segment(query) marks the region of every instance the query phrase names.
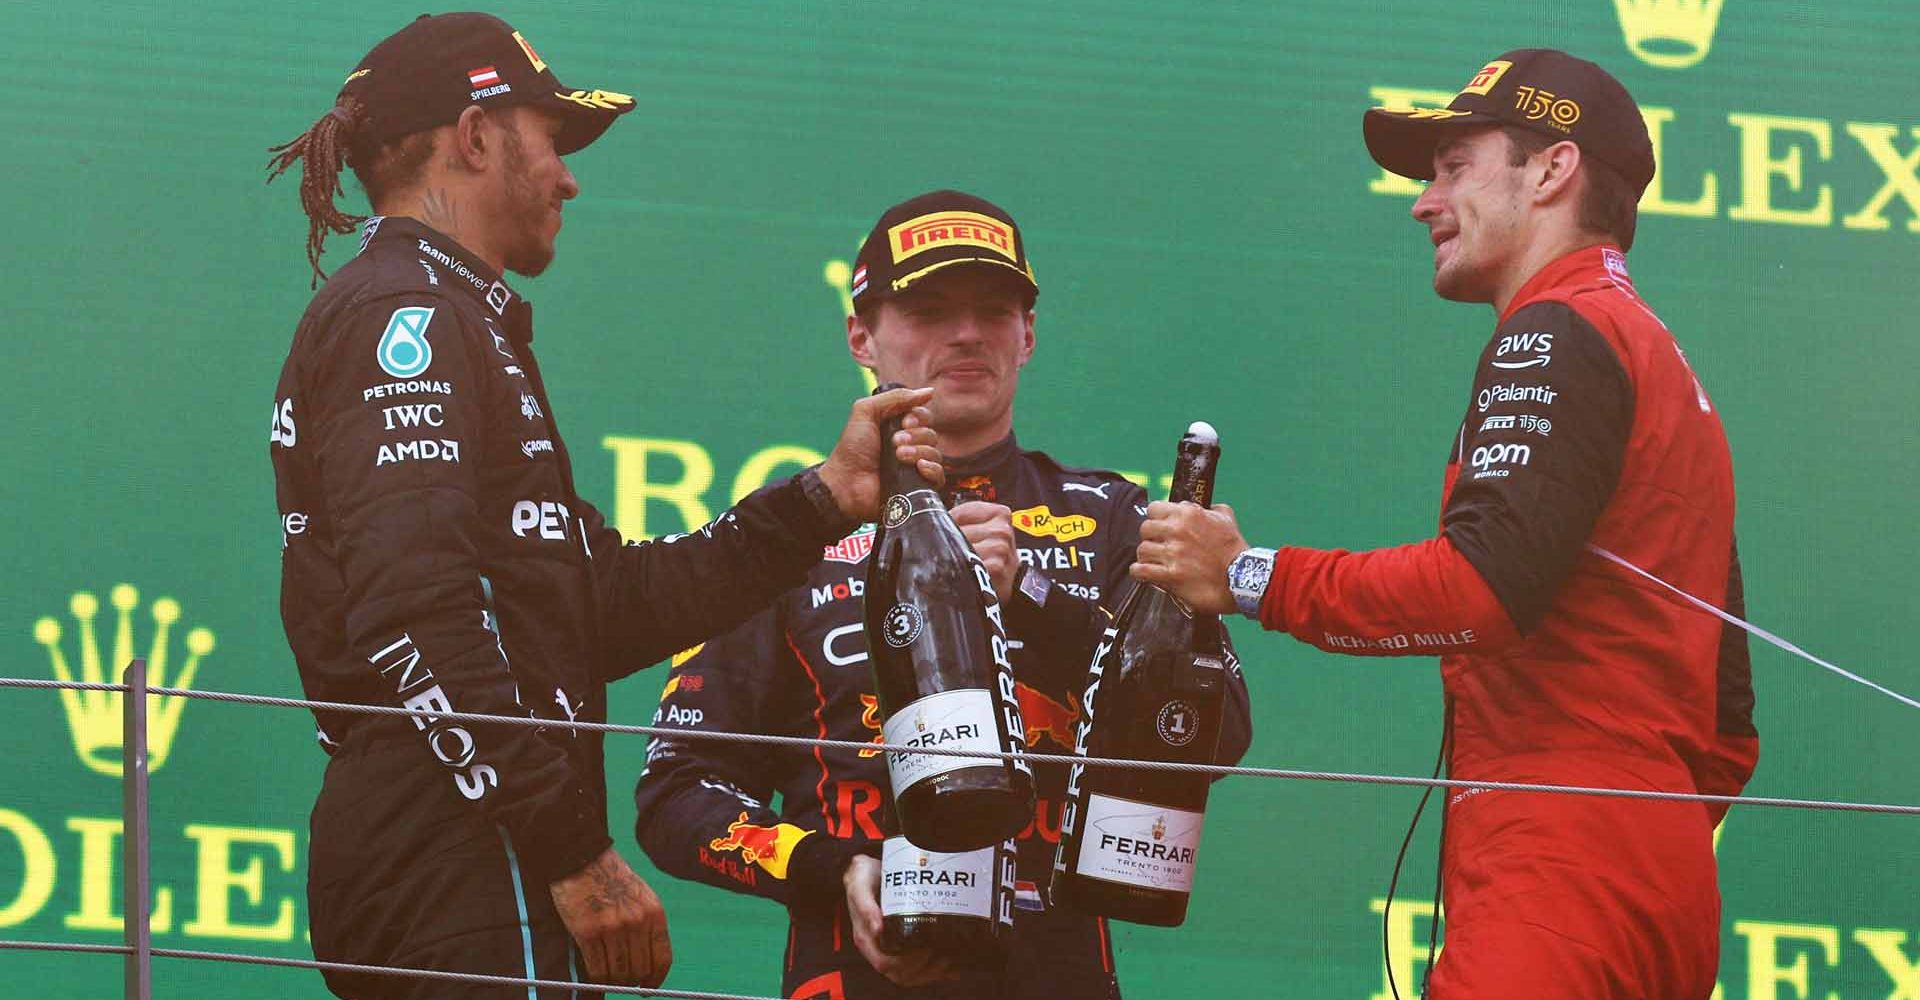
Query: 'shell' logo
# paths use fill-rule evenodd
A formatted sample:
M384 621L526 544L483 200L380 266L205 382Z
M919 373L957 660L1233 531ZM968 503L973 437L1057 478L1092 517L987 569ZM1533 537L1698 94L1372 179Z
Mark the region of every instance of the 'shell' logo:
M78 671L68 657L61 622L51 616L39 618L34 627L34 639L48 651L55 677L62 682L122 683L127 665L136 657L134 619L140 600L136 588L123 582L110 591L109 600L117 614L111 658L104 656L95 624L101 605L96 595L83 590L72 595L68 606L77 630ZM124 692L63 689L59 692L77 754L85 767L112 778L122 776ZM187 631L184 640L186 655L175 673L169 639L183 612L177 599L163 596L152 601L149 610L154 632L145 654L149 686L191 689L202 661L215 647L214 633L202 626ZM181 696L150 696L146 705L150 772L157 772L169 758L186 699Z
M880 711L876 695L862 693L858 696L863 708L861 719L861 725L877 734L870 741L877 744L884 744L883 725L879 717ZM879 755L882 751L878 749L864 749L857 752L860 758L868 758Z

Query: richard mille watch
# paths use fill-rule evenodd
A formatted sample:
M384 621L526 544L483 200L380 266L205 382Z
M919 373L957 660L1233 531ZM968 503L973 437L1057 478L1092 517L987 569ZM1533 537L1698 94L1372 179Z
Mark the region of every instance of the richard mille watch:
M1251 547L1237 555L1227 570L1228 583L1239 610L1242 614L1257 620L1262 602L1271 579L1276 553L1274 549Z

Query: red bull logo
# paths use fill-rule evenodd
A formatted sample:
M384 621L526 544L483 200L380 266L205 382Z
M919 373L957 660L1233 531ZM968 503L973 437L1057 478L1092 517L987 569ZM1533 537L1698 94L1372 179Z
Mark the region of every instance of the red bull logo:
M960 502L975 501L998 502L997 490L991 476L977 475L962 478L954 485L953 490L956 501Z
M785 879L792 851L799 842L813 832L790 824L781 823L771 827L749 823L749 813L742 811L737 820L729 824L726 836L710 840L709 847L714 852L739 851L747 861L767 871L776 878Z
M1015 689L1025 727L1025 740L1028 747L1035 747L1040 736L1049 736L1060 749L1068 750L1072 748L1081 712L1076 699L1069 692L1067 704L1063 704L1023 683L1016 682Z

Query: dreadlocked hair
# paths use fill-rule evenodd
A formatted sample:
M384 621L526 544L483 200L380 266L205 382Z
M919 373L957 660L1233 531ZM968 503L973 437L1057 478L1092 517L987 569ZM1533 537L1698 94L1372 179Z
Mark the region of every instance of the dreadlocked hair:
M349 234L367 217L343 212L336 207L334 200L343 193L338 175L348 159L352 134L362 118L363 105L353 97L342 97L338 103L301 135L282 145L271 147L267 181L271 182L290 167L295 160L304 160L299 192L301 204L309 222L306 250L313 276L312 288L327 277L319 264L327 234Z

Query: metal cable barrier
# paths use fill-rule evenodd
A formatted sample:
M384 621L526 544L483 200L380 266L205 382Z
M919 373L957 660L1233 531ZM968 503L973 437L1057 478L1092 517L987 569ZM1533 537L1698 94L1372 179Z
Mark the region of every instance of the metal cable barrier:
M137 658L127 667L123 684L0 677L0 688L124 692L123 860L125 867L124 906L126 943L118 946L0 939L0 949L124 955L127 1000L150 1000L152 957L375 974L492 985L596 991L608 994L703 1000L780 1000L758 996L495 976L434 970L381 967L229 953L153 947L148 917L151 881L145 703L150 696L176 697L261 706L478 723L745 743L949 756L981 760L1010 760L1016 754L915 747L871 742L479 714L344 703L146 685L146 661ZM1490 790L1897 815L1920 815L1920 804L1879 803L1784 797L1734 796L1603 787L1470 780L1417 775L1395 775L1227 765L1212 765L1026 752L1017 756L1029 763L1111 769L1174 771L1213 775L1437 788Z

